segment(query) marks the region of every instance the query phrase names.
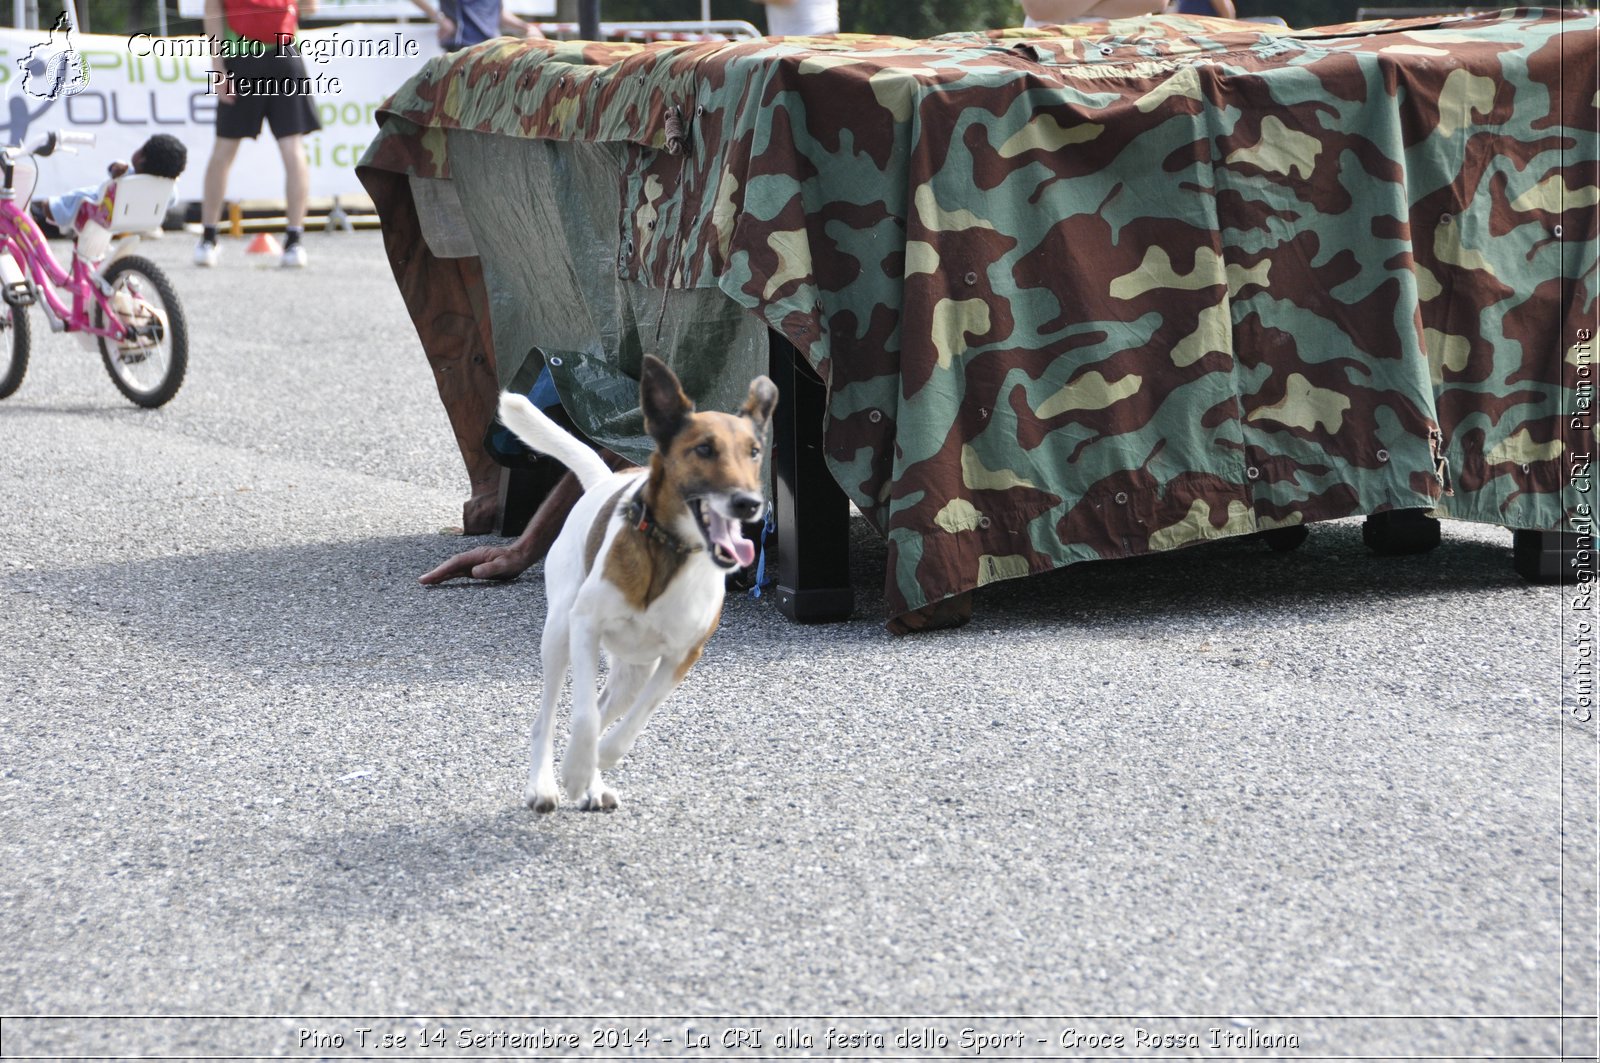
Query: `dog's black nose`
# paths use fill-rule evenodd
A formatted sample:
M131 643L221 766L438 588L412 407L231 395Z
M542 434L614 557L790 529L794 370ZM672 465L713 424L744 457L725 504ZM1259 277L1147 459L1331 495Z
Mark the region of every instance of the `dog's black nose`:
M751 521L757 518L762 511L763 501L760 496L752 494L735 495L730 501L730 507L733 515L741 521Z

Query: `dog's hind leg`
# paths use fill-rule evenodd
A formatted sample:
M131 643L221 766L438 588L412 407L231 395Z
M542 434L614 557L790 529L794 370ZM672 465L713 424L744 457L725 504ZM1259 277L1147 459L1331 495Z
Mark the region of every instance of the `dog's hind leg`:
M568 796L584 811L608 810L617 807L617 795L605 786L597 760L597 745L601 728L596 686L598 678L599 635L591 620L581 617L571 620L571 666L573 690L571 717L571 734L562 765L562 776Z
M553 720L570 659L570 646L568 628L565 618L552 614L542 636L541 649L543 676L541 702L531 730L529 780L524 796L526 804L538 813L553 812L559 803L559 791L556 784L553 766Z
M699 657L701 651L698 645L677 666L669 666L666 660L658 662L655 671L644 685L623 717L606 735L599 748L598 761L601 770L608 770L625 756L655 710L676 687Z

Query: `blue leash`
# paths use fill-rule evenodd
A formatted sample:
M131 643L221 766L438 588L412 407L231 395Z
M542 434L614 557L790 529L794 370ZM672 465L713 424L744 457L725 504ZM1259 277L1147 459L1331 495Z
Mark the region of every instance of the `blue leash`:
M775 582L775 577L769 578L766 573L766 549L768 540L776 528L772 508L769 504L759 544L754 584L749 592L749 596L756 599L761 597L763 587Z

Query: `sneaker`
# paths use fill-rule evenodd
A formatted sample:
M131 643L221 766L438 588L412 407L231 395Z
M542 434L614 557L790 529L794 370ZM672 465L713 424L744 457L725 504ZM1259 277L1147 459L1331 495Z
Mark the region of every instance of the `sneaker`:
M216 242L202 240L196 245L193 257L193 261L196 266L208 268L216 266L220 255L220 248Z
M301 244L297 243L286 248L283 253L281 263L282 268L304 268L307 264L308 259L305 247Z

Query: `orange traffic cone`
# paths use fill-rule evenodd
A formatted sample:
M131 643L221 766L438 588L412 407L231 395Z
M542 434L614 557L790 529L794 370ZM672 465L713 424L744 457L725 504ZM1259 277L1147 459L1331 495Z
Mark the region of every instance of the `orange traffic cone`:
M248 246L246 253L253 256L266 256L279 257L282 253L282 248L276 239L269 233L263 232L257 234Z

